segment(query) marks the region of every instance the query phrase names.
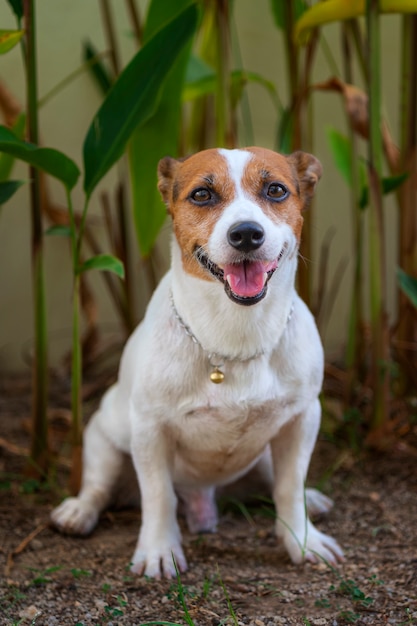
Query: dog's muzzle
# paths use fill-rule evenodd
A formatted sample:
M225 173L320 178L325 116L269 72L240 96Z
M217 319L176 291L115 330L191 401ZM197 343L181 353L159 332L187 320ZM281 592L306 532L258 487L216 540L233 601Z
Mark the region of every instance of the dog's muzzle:
M262 300L266 295L269 281L277 268L284 252L284 247L281 251L278 257L273 261L265 261L253 258L253 254L249 253L244 254L241 259L237 262L226 264L222 267L219 266L212 261L202 247L197 247L194 252L197 259L201 266L215 278L224 284L225 292L232 301L238 304L248 306L256 304Z

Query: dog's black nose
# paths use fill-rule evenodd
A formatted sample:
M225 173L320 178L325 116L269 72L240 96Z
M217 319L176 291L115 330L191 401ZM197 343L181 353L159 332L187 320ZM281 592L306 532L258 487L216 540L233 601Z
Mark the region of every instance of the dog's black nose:
M237 223L231 226L227 234L228 242L235 248L240 251L249 252L258 248L265 242L265 234L263 228L255 222L246 221Z

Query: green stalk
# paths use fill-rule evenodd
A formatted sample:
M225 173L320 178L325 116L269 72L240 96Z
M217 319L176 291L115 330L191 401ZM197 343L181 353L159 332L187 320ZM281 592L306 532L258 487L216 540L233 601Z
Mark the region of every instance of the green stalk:
M301 146L301 126L298 114L299 110L297 95L299 87L299 49L294 40L292 34L294 30L295 20L295 16L294 12L295 8L293 2L285 2L285 28L284 32L287 72L287 76L291 105L293 113L292 138L292 150L298 150Z
M350 190L350 199L353 228L353 245L354 263L353 282L350 306L346 352L347 383L345 393L345 405L348 409L353 400L354 389L360 378L359 371L360 365L363 361L361 346L361 316L363 308L362 297L364 227L363 212L359 205L360 189L358 165L359 161L357 137L350 123L348 127L349 141L351 147L350 156L351 185ZM349 35L352 35L353 27L352 23L342 24L343 57L344 67L344 79L346 83L354 84L352 68L352 56Z
M417 191L417 178L416 174L417 164L417 112L417 15L403 16L402 41L402 55L401 108L400 133L401 155L400 172L408 172L409 176L400 189L397 195L399 214L399 250L398 261L399 265L408 275L415 275L417 264L417 218L416 213ZM397 354L402 366L402 386L404 391L417 381L417 352L411 348L417 343L417 335L416 310L400 288L398 294L398 325L395 335Z
M234 147L236 139L234 130L231 126L230 101L230 25L229 4L228 0L203 0L202 23L200 29L200 37L199 54L200 58L216 70L216 83L214 96L202 96L195 100L192 105L186 140L183 152L196 151L204 149L214 144L220 147Z
M309 89L311 81L310 79L312 71L319 40L318 35L318 31L314 31L307 46L304 48L303 69L300 73L296 107L294 112L297 120L296 125L298 129L300 145L299 147L309 152L314 152L314 129L313 118L314 120L313 100L308 98ZM314 197L309 206L308 210L304 212L304 219L302 239L300 249L302 257L308 260L312 259L314 255L313 250L313 242L312 229L315 201ZM300 294L308 306L313 310L313 314L317 314L313 306L313 274L308 263L303 263L299 265L298 275Z
M114 26L114 20L111 11L109 0L101 0L100 5L102 15L102 19L104 26L106 38L109 45L109 51L114 73L117 76L120 72L120 62Z
M82 436L82 351L80 331L80 289L81 277L79 270L80 249L88 205L88 196L85 202L80 226L77 232L71 195L67 189L67 201L70 219L71 239L71 247L74 282L73 286L72 333L72 358L71 381L71 408L72 412L71 435L72 453L71 474L69 482L70 493L77 494L80 488L81 476Z
M283 32L285 45L288 85L290 97L291 115L291 150L298 150L303 147L302 124L302 115L304 100L306 96L309 76L308 68L300 80L300 50L292 36L296 19L294 2L285 2L285 27ZM298 282L298 290L302 299L312 309L312 280L310 269L306 263L301 263L298 268L297 278ZM300 255L309 261L312 257L311 211L305 212L302 238L300 248ZM308 60L311 53L310 43L305 52L306 66L309 66ZM316 45L316 37L312 37L312 46Z
M368 53L369 88L369 162L368 169L370 196L369 219L369 269L370 291L370 316L372 339L372 381L374 396L371 434L376 444L380 444L382 435L388 423L389 415L389 401L388 336L385 306L386 296L384 234L381 182L383 153L381 135L380 39L379 20L379 0L366 0L366 18Z
M30 178L32 182L30 186L32 234L32 249L35 339L35 353L33 371L32 439L31 444L31 459L44 474L48 472L49 459L48 450L47 399L48 368L47 347L47 336L45 292L42 214L39 170L30 166ZM35 5L34 0L24 0L24 18L26 33L26 67L28 138L31 143L38 145L37 71Z
M128 334L132 332L135 325L134 302L132 294L130 278L131 274L130 261L131 257L130 250L130 242L126 230L126 226L128 222L128 214L129 208L125 200L127 196L125 174L125 167L118 168L120 182L117 193L117 208L120 228L119 230L120 236L119 241L122 246L122 250L118 252L124 262L125 272L125 281L123 290L122 319ZM101 7L102 9L102 21L111 59L113 72L116 77L120 74L121 69L117 41L117 35L115 27L115 23L112 17L110 4L107 0L103 0ZM135 36L136 41L138 48L141 44L143 32L138 11L134 0L126 0L127 8L129 13L132 30ZM109 277L108 283L111 284L111 278ZM117 297L114 299L117 307ZM152 292L156 285L154 284L152 288ZM113 290L110 286L110 294Z
M71 474L69 484L70 490L73 495L79 492L81 476L82 429L82 400L81 396L82 386L82 353L80 331L80 274L74 276L73 296L72 335L72 367L71 386L72 428L71 436L72 450Z
M143 30L142 26L139 12L137 8L134 0L126 0L127 8L130 16L130 20L137 45L140 46L142 39L142 34Z
M230 46L229 23L229 4L228 0L214 0L213 7L216 26L215 30L216 44L216 84L215 105L216 127L216 145L219 147L231 147L233 144L231 129L229 128L230 112Z

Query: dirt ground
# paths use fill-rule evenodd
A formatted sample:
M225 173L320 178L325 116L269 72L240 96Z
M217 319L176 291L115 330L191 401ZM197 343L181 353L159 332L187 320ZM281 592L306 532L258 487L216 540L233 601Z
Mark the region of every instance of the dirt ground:
M260 498L246 507L231 500L222 504L219 531L213 535L191 536L182 522L185 550L190 570L177 581L152 581L132 575L128 567L138 533L140 512L131 510L106 513L91 536L85 539L62 536L49 527L48 519L52 506L62 498L67 473L60 467L55 480L42 487L21 475L25 462L22 451L29 443L27 424L30 412L30 393L28 376L2 378L0 386L0 624L30 624L56 626L101 624L130 626L149 623L190 624L197 626L237 625L270 626L281 624L341 626L347 624L417 624L417 429L392 447L389 452L376 456L363 453L355 457L341 448L324 441L318 442L309 477L309 484L318 486L334 499L335 505L331 513L317 522L320 529L336 537L345 550L346 562L335 571L325 564L293 566L273 535L273 511ZM51 419L64 424L68 416L68 381L51 393ZM98 390L93 388L86 406L89 412L97 401Z

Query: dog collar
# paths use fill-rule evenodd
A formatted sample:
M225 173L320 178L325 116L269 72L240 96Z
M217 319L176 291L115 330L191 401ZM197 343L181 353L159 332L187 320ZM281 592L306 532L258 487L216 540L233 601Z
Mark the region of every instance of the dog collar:
M265 351L259 351L247 358L233 357L226 355L221 355L217 353L211 352L204 348L192 331L179 314L175 304L172 292L170 292L170 300L173 313L176 319L187 335L207 356L209 364L211 368L210 377L211 382L218 384L222 383L225 379L225 373L220 369L224 366L225 362L234 362L245 363L264 355ZM288 324L293 314L294 308L294 303L293 303L286 321L286 325Z

